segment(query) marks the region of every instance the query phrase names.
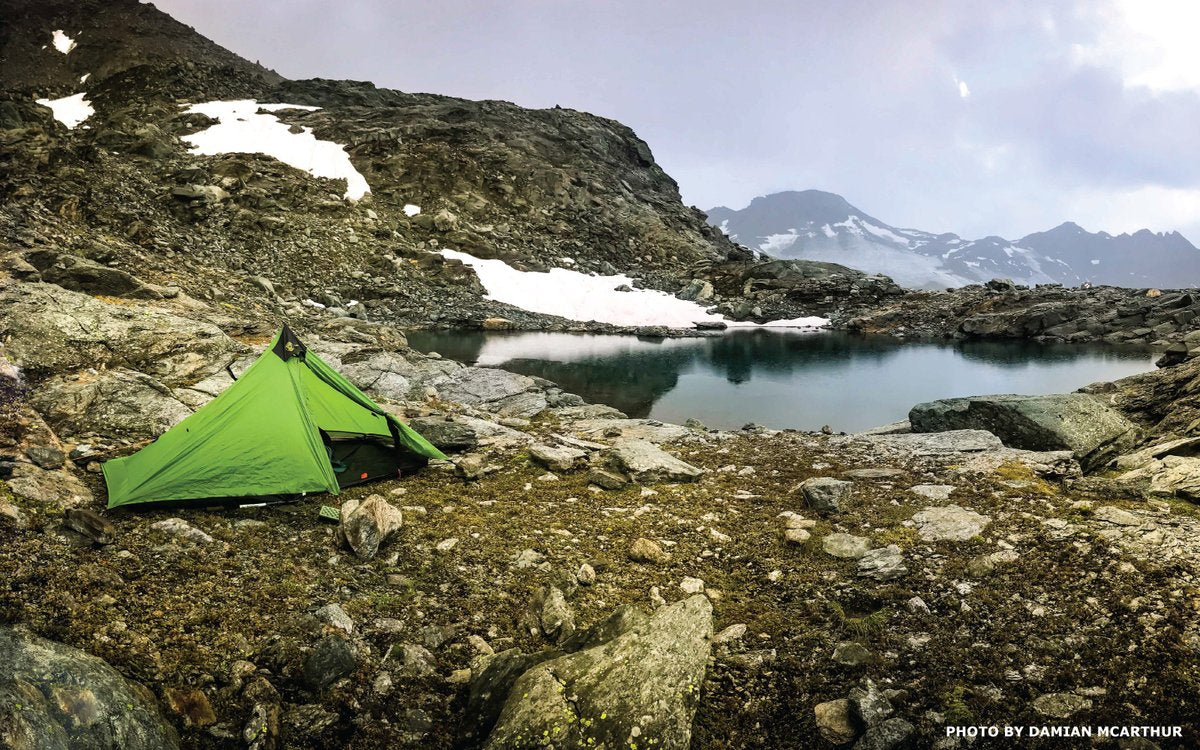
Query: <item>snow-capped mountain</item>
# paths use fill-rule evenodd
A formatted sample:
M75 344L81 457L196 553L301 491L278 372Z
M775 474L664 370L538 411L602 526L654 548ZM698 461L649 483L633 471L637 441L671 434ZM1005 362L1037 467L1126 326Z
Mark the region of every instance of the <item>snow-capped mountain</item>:
M1072 222L1013 241L994 236L968 241L953 233L936 234L919 230L894 227L863 212L836 194L815 190L781 192L757 198L741 211L719 206L707 212L709 221L737 242L771 256L831 261L865 271L886 274L903 286L915 288L955 287L1005 277L1022 284L1057 283L1076 285L1086 282L1129 287L1154 286L1173 287L1200 286L1200 251L1178 232L1154 233L1144 229L1132 234L1090 233Z

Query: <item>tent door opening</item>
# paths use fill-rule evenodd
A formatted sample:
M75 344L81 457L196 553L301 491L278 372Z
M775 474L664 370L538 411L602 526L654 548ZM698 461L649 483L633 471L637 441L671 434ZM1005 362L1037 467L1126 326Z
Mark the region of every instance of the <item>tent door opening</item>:
M340 489L374 481L397 478L424 465L423 457L397 451L394 442L386 438L370 436L329 436L322 434L325 444Z

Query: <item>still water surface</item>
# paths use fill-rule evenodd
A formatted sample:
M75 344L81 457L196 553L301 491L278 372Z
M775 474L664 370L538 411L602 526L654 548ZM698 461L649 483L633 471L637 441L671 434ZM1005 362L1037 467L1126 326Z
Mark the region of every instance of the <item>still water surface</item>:
M839 332L732 331L712 338L657 339L628 336L558 333L410 332L411 346L462 361L547 378L591 402L608 404L632 416L680 423L693 416L711 427L730 429L752 422L772 427L814 430L828 424L836 430L855 431L903 419L913 404L939 398L997 393L1039 394L1070 391L1087 384L1152 370L1155 355L1146 350L1093 345L1060 345L1025 342L903 342L890 337L862 337Z

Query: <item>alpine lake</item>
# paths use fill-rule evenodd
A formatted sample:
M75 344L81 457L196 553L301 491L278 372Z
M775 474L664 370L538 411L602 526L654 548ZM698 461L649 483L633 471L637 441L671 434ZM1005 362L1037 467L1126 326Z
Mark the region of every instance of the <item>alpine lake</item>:
M1051 344L987 341L931 342L833 332L780 329L732 330L711 337L673 338L546 332L408 331L410 346L469 364L498 367L521 374L546 378L591 402L613 406L630 416L680 424L692 417L715 429L735 429L750 423L781 429L859 431L905 419L912 405L939 398L1002 393L1037 394L1069 392L1096 381L1110 381L1154 369L1155 352L1148 349L1091 344Z

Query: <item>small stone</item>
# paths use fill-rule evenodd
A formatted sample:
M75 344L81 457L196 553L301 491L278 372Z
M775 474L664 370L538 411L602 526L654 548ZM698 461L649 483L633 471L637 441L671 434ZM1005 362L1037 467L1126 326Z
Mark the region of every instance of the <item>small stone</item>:
M973 558L968 562L966 570L969 575L974 578L983 578L990 574L995 570L996 564L990 555L981 555Z
M713 642L717 644L728 643L739 640L744 637L748 629L747 624L739 623L727 627L718 633L713 638Z
M205 693L197 689L174 689L168 688L165 692L167 703L173 711L182 717L186 726L202 727L214 724L217 718Z
M342 631L350 635L354 629L354 622L345 612L339 604L332 603L324 606L317 610L315 614L318 620L327 625Z
M1090 709L1093 704L1090 699L1071 693L1052 693L1041 695L1033 701L1033 708L1040 714L1052 718L1065 719L1080 711Z
M914 596L906 602L906 609L913 614L929 614L930 612L928 605L920 596Z
M811 534L808 530L801 528L789 528L784 531L784 538L790 543L800 545L806 542L811 538Z
M593 567L589 564L583 563L576 574L576 578L579 584L586 586L592 585L595 581L596 577L596 573Z
M403 517L401 511L388 503L381 495L373 494L362 501L350 500L341 506L339 514L339 534L359 558L372 559L386 541L390 538L402 527Z
M576 627L572 610L565 600L565 596L561 590L555 587L550 587L540 613L541 629L546 636L556 642L560 642L571 636L575 631Z
M856 736L855 728L851 720L849 700L845 699L839 699L818 704L814 707L814 711L817 727L822 737L828 742L834 745L842 745L850 743Z
M180 518L171 518L151 524L150 528L197 544L207 544L214 541L213 537L201 530L196 528Z
M870 543L867 538L841 533L827 535L822 541L822 549L826 554L843 559L860 559L869 551Z
M618 490L628 485L629 481L626 477L616 472L604 469L592 469L587 476L587 481L591 484L598 486L606 490Z
M1140 526L1144 522L1138 516L1128 511L1112 506L1102 506L1094 511L1093 515L1096 519L1110 524L1122 526Z
M515 567L519 569L525 569L535 567L539 565L545 561L545 555L532 549L525 549L516 555L514 562Z
M456 538L448 538L437 543L436 548L438 552L447 552L454 548L458 543L460 541Z
M849 695L852 716L864 725L870 727L881 723L894 713L894 709L889 699L880 691L872 680L866 678L861 685L850 690Z
M405 643L400 645L400 660L404 670L408 673L418 676L430 675L436 672L436 660L432 653L425 647L410 643Z
M705 589L704 581L698 578L690 577L684 577L679 587L687 594L694 594L703 593Z
M656 564L660 564L665 562L670 558L655 541L640 537L633 542L628 552L629 559L635 562Z
M85 509L68 509L64 515L64 526L80 534L96 544L105 545L115 541L117 534L115 526L95 512Z
M943 501L948 500L955 488L953 485L944 485L924 484L911 487L910 491L917 495L933 501Z
M537 463L553 471L565 472L571 470L586 459L587 455L585 451L570 447L539 444L530 447L530 458Z
M494 653L493 649L484 638L475 634L467 636L467 644L478 653L482 655L489 655Z
M870 651L860 644L855 642L841 642L836 645L832 657L833 661L844 666L859 666L865 664L871 659L871 655Z
M389 694L393 688L393 681L389 673L383 672L377 676L372 685L372 689L375 694L382 696Z
M906 720L898 718L891 718L868 729L855 745L853 750L893 750L904 745L916 731L914 726Z
M810 529L816 526L816 520L807 519L803 516L792 511L783 511L779 516L783 521L784 529Z

